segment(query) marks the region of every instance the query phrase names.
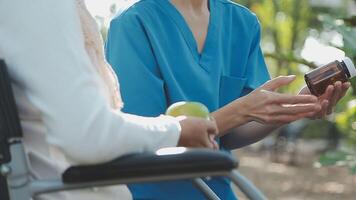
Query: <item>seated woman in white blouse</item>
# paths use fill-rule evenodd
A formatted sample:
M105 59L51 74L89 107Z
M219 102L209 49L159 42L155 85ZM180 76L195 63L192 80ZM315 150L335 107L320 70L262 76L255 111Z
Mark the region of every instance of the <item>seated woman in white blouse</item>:
M110 67L105 61L103 54L103 45L93 20L90 16L81 0L0 0L0 59L4 59L8 65L24 133L24 142L33 178L42 179L59 178L62 172L70 165L99 163L109 161L124 154L147 151L153 151L163 147L180 145L180 146L217 148L216 142L210 138L218 133L215 123L196 118L174 118L166 116L152 118L140 117L120 112L123 105L119 93L117 80ZM41 197L41 199L62 200L76 200L87 199L92 200L131 199L130 194L125 186L114 186L94 190L90 189L58 193ZM308 109L302 114L294 117L301 117L319 112L321 108L316 97L309 95L303 95L298 97L277 95L281 98L288 98L293 105L296 100L303 104L308 103L312 110ZM259 113L264 107L264 103L256 107L251 107L251 113ZM251 93L249 99L257 99L255 95L259 95L259 91ZM278 80L291 80L287 76ZM270 86L277 82L268 82ZM239 119L232 118L228 120L234 121ZM279 117L284 116L281 111Z
M0 0L0 59L4 59L8 66L24 132L24 143L33 177L37 179L52 178L59 178L61 173L70 165L99 163L109 161L124 154L130 153L156 150L163 147L174 146L184 146L216 148L216 142L209 140L210 136L218 133L215 123L195 118L176 118L165 116L153 118L141 117L123 113L120 110L123 105L121 101L116 78L105 61L103 56L102 41L93 21L82 2L73 0ZM58 193L41 197L45 199L77 200L84 199L121 199L131 199L130 194L125 186L104 187L97 190L84 190Z

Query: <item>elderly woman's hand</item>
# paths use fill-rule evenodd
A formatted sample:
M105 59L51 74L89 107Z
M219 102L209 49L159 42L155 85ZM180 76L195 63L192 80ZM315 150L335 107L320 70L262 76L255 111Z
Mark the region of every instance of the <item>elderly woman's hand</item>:
M310 117L311 118L322 118L326 116L331 114L336 105L340 99L344 97L347 91L350 87L352 85L348 82L344 83L342 83L339 81L332 85L328 86L328 87L324 93L324 94L319 97L318 98L319 103L321 106L321 110ZM307 95L312 94L306 85L300 92L299 94L302 95Z
M240 99L243 103L241 108L239 108L241 112L246 112L242 113L247 117L249 121L256 121L265 124L279 125L289 123L305 117L311 117L315 115L320 112L321 106L319 102L317 97L309 94L301 94L297 95L283 94L276 92L277 89L283 86L290 84L295 78L295 76L281 76L276 78L269 81L259 88L255 90L248 95Z
M180 124L182 129L178 144L178 146L190 147L207 148L217 149L219 148L217 142L213 139L217 136L218 132L217 126L215 120L206 120L201 118L181 116L176 118L180 121Z

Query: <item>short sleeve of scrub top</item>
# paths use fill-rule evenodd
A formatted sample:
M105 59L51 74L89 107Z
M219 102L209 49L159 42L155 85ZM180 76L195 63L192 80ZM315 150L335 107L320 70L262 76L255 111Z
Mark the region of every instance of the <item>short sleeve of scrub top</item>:
M168 106L179 101L197 101L206 105L210 111L214 111L240 97L247 94L269 80L269 75L260 46L260 25L256 16L244 7L226 0L209 0L210 10L210 19L206 41L202 53L198 52L196 43L192 33L184 19L179 12L168 0L141 0L118 15L111 21L106 47L106 57L119 77L125 112L147 116L156 116L164 113ZM165 182L128 185L135 199L170 199L174 200L187 199L205 199L201 193L188 181L169 181ZM236 199L227 179L220 177L205 181L217 194L221 199L228 200Z

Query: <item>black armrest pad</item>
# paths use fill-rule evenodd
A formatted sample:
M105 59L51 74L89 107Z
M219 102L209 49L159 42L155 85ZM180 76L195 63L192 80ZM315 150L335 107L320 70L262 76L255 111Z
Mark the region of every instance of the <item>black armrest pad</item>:
M137 178L167 175L176 175L201 172L214 172L229 171L237 167L238 163L232 156L225 152L205 149L187 149L184 152L159 155L155 153L144 153L124 156L108 163L89 166L79 166L71 167L65 171L62 178L64 183L76 183L111 180L122 178ZM168 148L171 149L182 150L177 148Z

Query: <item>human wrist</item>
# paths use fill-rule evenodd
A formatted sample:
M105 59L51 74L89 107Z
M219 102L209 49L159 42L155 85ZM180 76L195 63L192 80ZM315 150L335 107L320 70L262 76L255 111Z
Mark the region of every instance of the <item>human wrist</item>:
M230 104L231 108L229 109L233 110L234 117L235 121L235 123L240 123L244 124L253 121L253 119L249 112L249 107L247 103L246 102L245 97L244 99L243 97L237 100L236 100Z
M249 122L250 121L245 111L245 108L243 108L240 102L236 101L233 102L223 107L216 111L211 114L212 116L216 121L219 130L221 135L232 129L242 125Z
M180 122L184 119L181 117L174 117L166 115L160 115L159 117L162 122L167 123L167 128L165 129L169 130L169 139L167 139L167 144L169 144L169 146L178 146L182 136L183 128L184 128L182 122ZM167 146L168 148L168 145Z

